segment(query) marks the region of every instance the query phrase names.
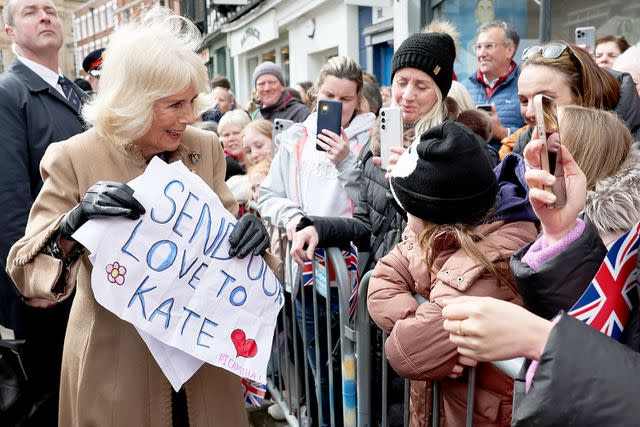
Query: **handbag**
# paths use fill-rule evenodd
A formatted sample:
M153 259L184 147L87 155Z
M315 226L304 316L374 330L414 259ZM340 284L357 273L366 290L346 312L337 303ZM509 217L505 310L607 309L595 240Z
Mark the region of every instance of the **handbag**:
M22 353L24 348L25 340L0 340L0 412L7 412L19 399L26 392L27 376L22 359Z

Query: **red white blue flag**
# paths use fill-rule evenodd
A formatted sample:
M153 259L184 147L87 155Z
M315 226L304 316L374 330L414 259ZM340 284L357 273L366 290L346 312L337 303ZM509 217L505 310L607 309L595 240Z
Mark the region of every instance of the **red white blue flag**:
M637 273L638 259L638 248L640 240L640 222L627 233L622 236L612 245L594 278L574 306L569 310L568 314L586 323L596 329L619 341L632 309L638 305L639 297L639 289Z
M326 264L326 254L324 248L319 248L315 250L314 257L317 266L316 271L316 279L314 284L314 278L313 265L312 261L306 261L302 268L302 280L303 286L310 286L315 284L320 294L326 297L326 285L327 281L324 273ZM349 312L350 320L353 320L357 306L357 296L359 285L359 281L357 257L357 248L351 243L349 250L342 251L350 278L352 292L349 299ZM329 282L335 281L335 273L331 264L329 267Z
M245 378L241 378L241 382L244 390L244 396L245 402L251 405L258 407L262 406L267 389L267 385Z

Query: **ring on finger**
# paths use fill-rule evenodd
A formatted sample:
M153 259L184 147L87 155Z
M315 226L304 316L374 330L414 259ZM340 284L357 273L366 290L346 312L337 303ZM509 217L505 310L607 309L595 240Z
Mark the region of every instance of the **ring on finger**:
M456 334L459 336L465 336L464 332L461 329L462 320L459 320L458 328L457 329Z

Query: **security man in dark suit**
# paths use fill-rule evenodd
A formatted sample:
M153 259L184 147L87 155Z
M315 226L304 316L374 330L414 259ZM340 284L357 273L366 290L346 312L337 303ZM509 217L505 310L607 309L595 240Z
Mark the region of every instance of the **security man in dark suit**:
M14 331L15 339L27 339L23 356L28 382L28 394L15 403L10 410L0 414L1 425L17 425L27 415L30 421L27 425L57 426L58 395L62 350L71 299L59 304L37 299L23 300L4 270L9 249L24 233L30 209L42 186L39 163L49 144L65 140L85 130L79 112L85 93L60 72L58 55L62 44L63 32L56 8L51 0L7 0L3 10L5 32L11 41L16 58L8 71L0 76L0 124L2 147L0 158L0 276L0 324Z

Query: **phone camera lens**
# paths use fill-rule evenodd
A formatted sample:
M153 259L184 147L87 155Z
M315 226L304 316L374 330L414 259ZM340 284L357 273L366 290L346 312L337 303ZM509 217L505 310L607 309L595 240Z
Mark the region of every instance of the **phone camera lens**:
M381 121L383 123L385 123L385 118L382 118Z
M386 129L386 126L383 124L381 127L383 130Z
M382 111L381 114L383 116L385 116L385 111Z

